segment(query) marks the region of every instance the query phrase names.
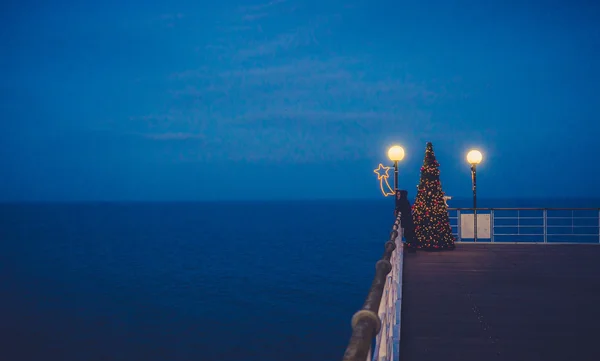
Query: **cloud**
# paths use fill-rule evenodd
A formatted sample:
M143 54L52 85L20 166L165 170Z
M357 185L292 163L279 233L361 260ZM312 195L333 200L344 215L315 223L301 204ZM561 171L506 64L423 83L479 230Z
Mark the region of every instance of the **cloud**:
M168 14L164 14L160 15L160 19L165 20L172 20L177 19L181 19L185 16L181 13L166 13Z
M279 0L260 4L240 6L231 14L233 18L229 25L221 25L219 29L227 33L242 33L254 30L262 33L261 21L274 17L281 18L281 14L291 13L295 11L298 6L284 6L289 4L286 0Z
M243 12L251 12L258 11L273 7L277 5L283 4L287 2L287 0L276 0L265 3L257 4L254 5L242 6L238 7L238 11Z
M309 110L303 110L287 111L276 110L260 113L256 112L248 116L243 116L234 120L241 120L245 122L250 121L257 121L269 119L274 120L287 119L300 121L306 123L315 123L324 124L334 122L357 121L386 121L399 118L399 116L392 113L369 111L352 111L348 112L342 111L331 111L323 110L319 111Z
M209 71L210 71L208 67L200 67L196 69L194 69L186 70L178 72L172 73L169 77L171 80L176 79L200 78L209 76Z
M327 129L333 123L342 123L357 127L383 129L386 123L402 122L413 125L429 121L429 117L418 110L420 105L426 105L436 100L437 94L424 85L383 76L368 70L374 67L368 59L338 56L321 59L306 57L269 66L253 67L233 67L220 72L213 71L209 77L180 79L183 83L171 93L182 102L189 98L188 104L193 104L189 110L205 114L216 123L239 128L295 128L310 126L316 129ZM229 104L236 104L233 109Z
M317 160L356 159L369 156L377 147L372 146L390 132L431 128L431 115L426 106L439 99L440 93L426 84L406 80L406 70L359 51L333 53L321 47L319 39L329 44L333 41L330 22L337 14L298 15L289 10L295 5L282 0L239 8L226 22L219 18L214 42L201 46L203 59L199 66L175 71L168 78L169 96L160 107L165 115L157 111L149 115L130 119L143 137L154 140L180 142L193 139L199 144L186 152L185 159L274 160L313 161ZM277 17L277 22L267 23L270 17ZM260 28L264 24L264 32L252 31Z
M128 118L133 121L138 120L146 121L159 120L167 120L165 121L173 120L173 116L171 115L156 115L152 115L132 116Z
M243 20L248 21L254 21L268 16L270 14L266 13L258 13L256 14L247 14L243 16Z
M243 25L234 25L230 26L220 26L216 29L224 33L231 33L246 32L252 30L254 30L258 28L257 26Z
M370 146L368 139L336 134L330 134L318 137L309 132L297 132L291 133L284 129L262 129L258 135L255 129L237 129L234 134L230 134L226 137L207 138L202 140L198 146L182 148L178 146L179 157L174 160L186 162L215 160L242 161L299 162L332 161L342 158L347 160L354 159L362 159L366 156L372 156L377 149Z
M274 107L280 105L289 108L289 103L293 102L297 107L304 107L315 100L351 103L370 101L383 107L391 107L393 103L412 102L430 103L436 99L437 93L422 84L400 80L389 76L384 77L371 71L372 64L369 60L356 57L332 57L319 59L307 57L269 66L253 67L235 67L219 72L212 72L211 78L189 79L174 92L179 96L188 96L212 98L222 95L229 95L234 92L246 94L245 98L256 105L264 102Z
M151 139L162 140L174 140L197 139L203 139L207 138L202 134L190 133L184 133L181 132L177 133L166 133L146 134L142 134L143 137Z
M169 27L170 28L175 27L176 24L182 20L185 16L183 13L163 13L153 20L151 21L160 23L163 26Z
M298 30L290 32L277 35L275 38L264 41L253 41L248 47L240 49L237 52L234 56L239 60L256 57L274 54L278 52L287 50L311 43L305 41L306 38L300 38Z

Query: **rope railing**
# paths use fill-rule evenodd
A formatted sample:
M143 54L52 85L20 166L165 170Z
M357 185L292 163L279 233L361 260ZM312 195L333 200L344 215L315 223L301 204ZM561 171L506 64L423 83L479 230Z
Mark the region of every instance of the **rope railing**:
M389 240L385 244L385 250L381 259L377 261L375 275L367 296L362 308L352 316L352 334L348 345L344 354L343 361L365 361L370 359L373 339L378 335L382 328L382 321L380 317L380 306L385 287L388 282L387 276L393 268L391 260L393 252L397 247L396 241L401 233L401 226L400 215L399 213L393 225ZM387 344L391 335L386 334L386 339L382 341ZM394 307L394 302L389 303Z

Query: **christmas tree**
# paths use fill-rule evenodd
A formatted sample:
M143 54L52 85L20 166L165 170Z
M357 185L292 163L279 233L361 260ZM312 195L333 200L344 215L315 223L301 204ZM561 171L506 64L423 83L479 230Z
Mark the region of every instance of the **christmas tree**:
M420 183L418 186L418 193L413 208L413 218L415 226L415 232L418 244L418 248L428 250L454 249L454 237L452 234L447 207L444 198L439 177L440 175L439 166L434 153L432 143L428 141L425 156L421 172Z

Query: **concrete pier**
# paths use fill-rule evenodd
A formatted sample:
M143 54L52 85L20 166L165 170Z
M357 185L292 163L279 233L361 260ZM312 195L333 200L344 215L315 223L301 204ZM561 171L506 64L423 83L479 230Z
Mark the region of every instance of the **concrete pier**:
M528 361L538 360L551 361L558 360L600 361L600 245L549 245L489 244L457 244L457 250L437 253L420 252L404 254L404 265L400 360L405 361L484 361L495 360Z

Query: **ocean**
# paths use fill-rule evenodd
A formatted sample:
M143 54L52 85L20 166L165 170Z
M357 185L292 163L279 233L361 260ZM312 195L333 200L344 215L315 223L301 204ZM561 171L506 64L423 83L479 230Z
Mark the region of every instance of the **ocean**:
M204 361L327 360L341 359L350 335L350 318L363 302L373 277L375 263L381 255L393 221L392 200L187 203L74 203L0 204L0 359L8 361L50 359L66 361L121 360L200 360ZM479 206L598 207L598 201L481 201ZM470 207L470 200L448 202L453 207Z

